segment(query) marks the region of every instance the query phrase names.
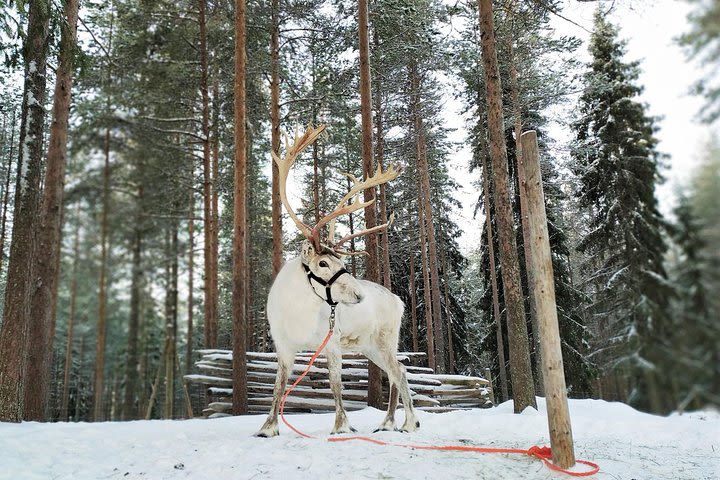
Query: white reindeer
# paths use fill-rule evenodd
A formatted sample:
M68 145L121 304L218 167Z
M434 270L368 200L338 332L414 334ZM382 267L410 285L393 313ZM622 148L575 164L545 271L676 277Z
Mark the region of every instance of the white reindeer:
M354 185L332 213L324 217L312 228L300 221L289 204L285 188L289 170L302 150L313 143L325 127L309 128L301 138L297 133L293 145L285 141L286 152L283 159L272 153L279 169L281 199L290 216L306 239L303 243L300 256L287 262L278 274L270 290L267 303L267 314L271 333L277 352L278 368L270 413L256 436L271 437L279 434L278 417L281 401L296 352L304 350L315 350L327 335L332 311L335 320L334 333L324 351L327 360L331 389L334 397L336 416L332 434L354 432L343 407L341 376L341 351L360 352L386 372L390 381L390 395L387 413L378 430L395 430L395 414L399 393L405 409L405 422L401 431L412 432L420 426L413 406L404 366L396 359L401 321L404 308L401 299L381 285L353 277L344 269L344 257L349 253L341 248L342 244L353 238L387 228L390 222L343 238L334 243L334 224L337 217L354 212L370 204L361 202L357 195L367 189L387 182L397 177L400 171L391 167L384 172L380 169L371 177L361 182L352 177ZM328 225L328 244L321 243L320 232Z

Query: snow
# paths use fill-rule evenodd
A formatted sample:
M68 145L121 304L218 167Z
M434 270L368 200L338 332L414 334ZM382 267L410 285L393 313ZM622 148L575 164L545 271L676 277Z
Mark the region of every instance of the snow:
M332 444L324 440L333 424L333 414L300 414L286 416L298 429L320 438L303 439L281 424L281 436L269 440L251 436L262 424L263 416L228 417L212 419L91 423L0 423L0 479L44 480L121 479L318 479L322 478L373 479L559 479L572 477L551 471L539 461L522 455L487 454L414 450L352 441ZM569 400L576 457L598 463L601 469L595 479L670 479L717 480L720 476L720 412L698 412L660 417L638 412L626 405L598 400ZM415 433L383 432L371 433L383 418L383 413L370 407L348 414L360 434L391 442L433 445L468 445L527 449L534 445L549 445L544 399L538 398L539 413L529 408L520 415L513 415L510 401L491 409L455 411L441 414L418 411L422 427Z

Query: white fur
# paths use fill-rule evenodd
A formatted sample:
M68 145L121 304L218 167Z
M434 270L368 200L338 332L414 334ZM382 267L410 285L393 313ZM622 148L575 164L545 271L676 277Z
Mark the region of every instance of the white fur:
M403 302L386 288L375 283L357 279L349 274L343 274L332 284L332 298L340 303L336 308L336 321L334 333L324 351L328 364L331 388L335 397L336 419L332 433L347 433L355 430L349 424L342 404L340 375L341 351L361 352L386 372L391 382L391 392L387 415L378 429L390 430L395 428L394 414L399 393L405 407L405 421L402 431L415 431L419 425L411 399L404 366L396 358L400 328L404 307ZM326 336L329 326L330 307L325 301L325 288L315 281L309 282L302 265L304 262L318 276L327 280L343 267L343 261L332 254L316 254L307 241L303 246L302 255L287 262L278 274L268 296L267 313L271 333L278 356L278 371L270 414L257 435L267 437L279 435L278 422L279 405L296 352L303 350L315 350Z

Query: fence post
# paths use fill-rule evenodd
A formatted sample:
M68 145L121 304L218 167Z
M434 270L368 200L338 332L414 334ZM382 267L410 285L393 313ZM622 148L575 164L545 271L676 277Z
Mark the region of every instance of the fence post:
M531 250L532 285L538 321L542 367L546 398L550 440L554 463L561 468L569 468L575 464L575 460L562 357L555 296L554 280L540 167L536 131L529 131L521 134L522 158L519 167L525 171L525 184L521 186L526 192L528 210L529 244L524 247Z

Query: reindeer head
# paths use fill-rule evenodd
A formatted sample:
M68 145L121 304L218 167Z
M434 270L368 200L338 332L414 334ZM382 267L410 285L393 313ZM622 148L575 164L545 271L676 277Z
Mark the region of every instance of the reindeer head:
M331 249L324 247L318 253L309 239L302 242L301 253L301 260L311 285L316 294L331 304L336 303L356 304L363 300L362 289L357 279L351 275L345 270L344 257Z
M301 152L315 141L325 128L323 124L316 128L310 128L301 136L296 131L293 143L285 135L285 153L282 159L273 151L272 155L279 169L279 187L281 200L290 217L307 240L303 243L301 257L310 278L314 277L333 284L325 288L332 289L333 295L336 291L344 303L358 303L361 299L360 290L358 281L344 270L344 259L345 255L364 253L345 250L342 246L351 239L377 232L387 229L392 222L392 218L386 223L335 240L335 223L338 217L350 214L371 205L374 201L362 202L358 195L364 191L394 179L401 173L394 165L383 171L379 166L375 174L362 181L349 174L344 174L354 182L352 188L341 200L332 212L322 217L314 227L310 227L298 218L287 199L286 184L290 169ZM329 226L327 237L321 238L325 226Z

